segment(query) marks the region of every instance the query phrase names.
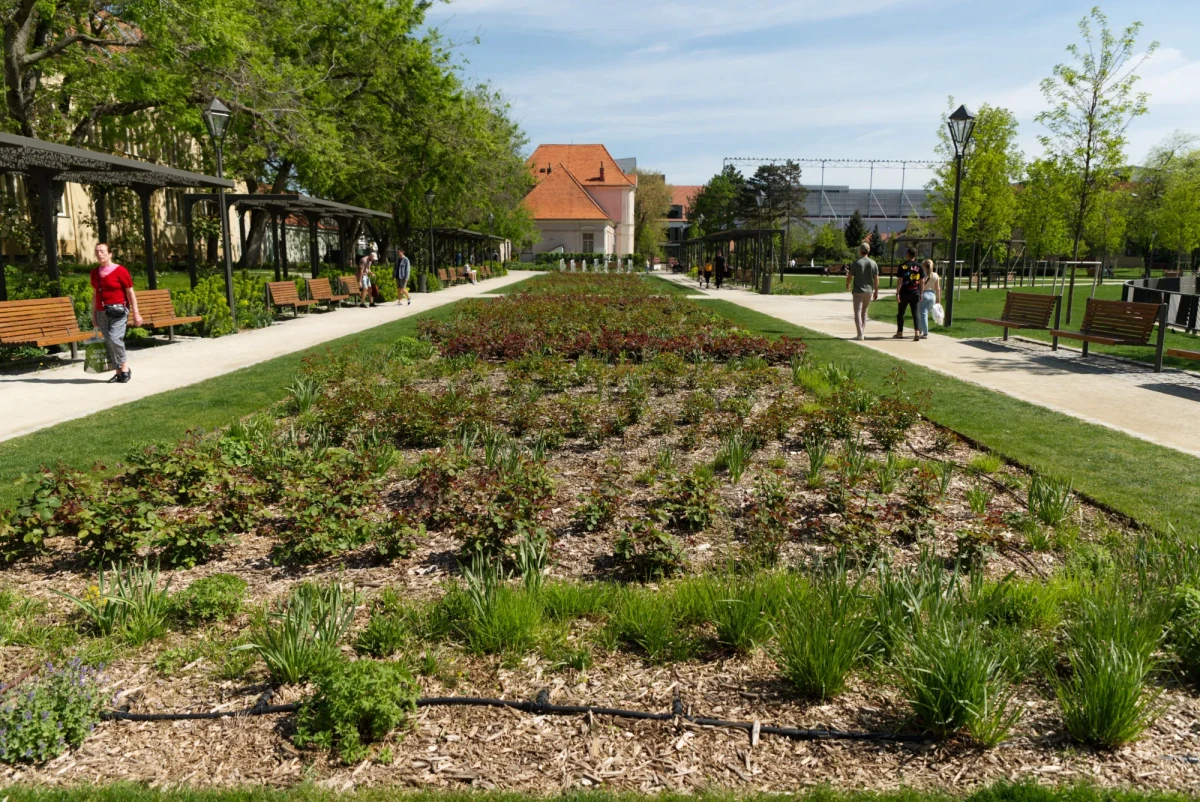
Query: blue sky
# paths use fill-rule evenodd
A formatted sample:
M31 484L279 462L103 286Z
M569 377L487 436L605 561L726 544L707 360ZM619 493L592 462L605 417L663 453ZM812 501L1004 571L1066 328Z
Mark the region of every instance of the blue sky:
M456 45L466 79L489 82L502 91L532 143L603 142L616 158L636 156L641 167L663 171L672 184L704 183L729 156L895 158L932 158L939 115L945 111L948 95L973 107L985 102L1010 108L1019 118L1021 147L1028 156L1040 153L1034 116L1046 105L1037 85L1066 54L1065 46L1078 39L1077 23L1095 1L1055 0L678 0L455 0L431 8L429 21ZM1137 20L1145 24L1139 43L1160 42L1160 50L1143 68L1142 89L1150 93L1150 114L1135 121L1129 132L1129 156L1135 161L1176 129L1200 134L1200 0L1122 0L1101 4L1115 29ZM825 181L866 186L866 171L829 171ZM899 186L899 171L876 171L875 186ZM927 174L909 172L908 186L924 184ZM816 182L819 172L806 170L805 183Z

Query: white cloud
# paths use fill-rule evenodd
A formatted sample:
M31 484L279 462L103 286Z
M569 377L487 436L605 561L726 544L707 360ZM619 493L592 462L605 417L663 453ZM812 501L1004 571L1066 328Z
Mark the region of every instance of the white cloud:
M1163 48L1154 54L1146 63L1141 71L1142 79L1138 85L1138 90L1149 93L1151 107L1189 105L1200 103L1200 60L1188 59L1179 49Z

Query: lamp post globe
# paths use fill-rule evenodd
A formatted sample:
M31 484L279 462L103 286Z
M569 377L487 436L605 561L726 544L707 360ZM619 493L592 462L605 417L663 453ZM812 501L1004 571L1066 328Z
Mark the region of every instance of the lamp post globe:
M231 110L218 99L214 97L208 106L203 110L202 115L207 129L213 140L216 156L217 177L223 179L223 142L232 114ZM228 214L224 188L218 188L218 202L221 219L222 243L224 254L225 288L232 321L236 327L237 310L233 282L230 236Z
M962 171L964 156L974 130L976 119L963 104L949 116L947 123L955 154L955 187L949 259L949 268L947 276L944 326L948 328L953 324L954 281L957 265L959 218Z

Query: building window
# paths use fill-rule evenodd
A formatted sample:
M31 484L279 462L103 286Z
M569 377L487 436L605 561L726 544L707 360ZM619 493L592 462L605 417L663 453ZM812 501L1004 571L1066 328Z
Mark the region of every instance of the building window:
M582 233L582 253L594 253L594 234L590 232Z
M183 224L183 209L182 200L183 190L169 188L164 191L165 213L166 223L170 225L179 225Z

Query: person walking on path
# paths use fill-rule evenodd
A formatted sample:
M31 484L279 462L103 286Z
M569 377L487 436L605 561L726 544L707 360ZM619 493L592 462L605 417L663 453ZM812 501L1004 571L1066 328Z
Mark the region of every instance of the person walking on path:
M378 258L375 251L371 251L358 261L356 276L361 295L362 305L365 307L378 305L372 280L373 274L372 266Z
M116 372L108 383L125 383L131 381L131 370L128 365L124 341L128 321L131 314L134 326L141 326L144 321L139 311L131 277L126 268L112 262L110 249L108 243L98 243L94 249L99 265L91 271L90 280L94 297L92 312L93 327L102 333L110 361L116 368Z
M714 267L716 287L717 289L721 288L727 272L727 267L725 259L720 253L714 258Z
M913 321L914 341L920 341L920 332L918 320L918 306L922 298L924 277L922 268L916 260L916 249L909 247L906 252L906 261L898 268L897 275L900 284L897 294L897 331L893 339L904 339L904 322L906 311L910 309Z
M870 246L864 243L859 246L860 258L847 270L846 290L852 293L852 301L856 330L856 340L863 340L868 317L868 309L871 302L878 299L879 279L879 269L877 263L869 257Z
M705 289L710 288L715 269L712 261L707 261L704 266L703 273L703 284Z
M935 271L933 260L925 260L921 266L924 279L922 286L922 295L920 304L918 308L920 328L919 332L922 339L927 338L929 333L929 317L933 310L935 304L940 304L941 300L940 277Z
M397 306L407 300L408 305L411 305L411 298L409 294L408 288L411 272L411 264L402 247L397 252L397 256L393 271L397 286Z

